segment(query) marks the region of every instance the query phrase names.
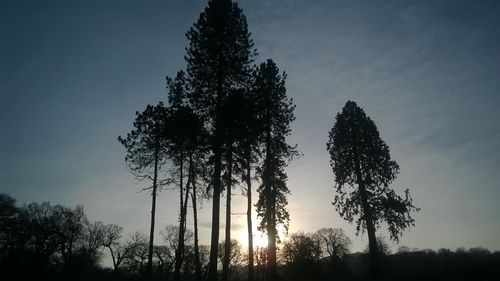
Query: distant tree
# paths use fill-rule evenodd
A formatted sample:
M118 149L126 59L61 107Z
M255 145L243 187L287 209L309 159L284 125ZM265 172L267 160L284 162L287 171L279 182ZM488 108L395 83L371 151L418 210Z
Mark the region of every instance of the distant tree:
M56 226L57 232L59 236L60 251L64 264L64 274L72 274L74 264L73 263L74 254L79 242L82 238L85 225L88 221L84 212L83 206L80 205L73 209L64 206L56 205L54 208L55 216L57 221Z
M8 248L13 246L13 244L16 239L16 235L20 233L16 233L19 214L20 210L16 207L16 200L9 195L0 193L0 262L5 255Z
M487 249L482 247L473 247L468 250L468 253L476 255L487 255L491 253L490 250Z
M102 222L99 221L95 222L85 222L82 234L81 239L79 239L79 247L80 257L84 259L82 261L86 263L90 266L98 264L100 258L100 254L99 249L104 246L105 238L105 226Z
M263 182L258 190L259 198L256 206L258 215L261 219L259 229L266 232L268 236L267 259L270 279L274 279L277 272L276 259L277 225L281 224L288 229L289 214L286 208L289 190L286 184L287 176L285 169L291 159L298 155L295 148L286 143L286 138L291 132L290 124L295 119L294 112L295 106L292 99L287 98L285 84L286 73L280 74L277 65L271 60L267 60L258 67L254 74L255 83L254 90L259 96L257 101L262 118L264 150L264 163L257 171Z
M151 215L150 232L148 254L147 279L152 278L154 230L155 221L156 201L158 186L158 173L164 157L165 149L164 151L165 128L167 127L168 113L162 102L155 106L148 105L142 113L136 112L136 118L134 122L134 129L127 134L126 138L118 137L118 141L126 148L127 152L125 159L131 173L139 179L149 179L153 181L152 192L152 202Z
M348 101L341 113L337 114L335 124L329 134L329 139L327 143L327 150L330 154L330 163L335 175L336 195L333 204L341 216L349 222L356 221L358 233L366 229L368 233L370 253L373 269L377 270L376 266L378 253L375 230L382 221L387 222L391 240L397 241L404 230L409 227L415 225L411 213L418 210L413 203L407 188L404 198L397 195L389 186L395 179L399 171L399 167L395 161L391 160L388 145L381 139L375 124L355 102Z
M165 278L166 279L168 279L163 276L168 276L168 274L171 270L174 264L175 260L175 255L172 255L172 251L168 246L162 245L155 245L154 249L154 253L157 261L158 266L157 267L157 278L161 280Z
M283 243L282 252L282 256L286 264L292 272L292 274L309 275L318 274L320 269L321 249L320 242L315 235L300 233L294 233L288 240Z
M134 272L138 274L138 277L141 277L145 273L148 261L149 261L149 251L148 240L144 234L138 231L137 231L130 234L128 240L126 244L129 250L127 255L124 256L123 262L130 272Z
M406 246L399 246L397 250L397 253L400 254L412 252L412 249L410 247Z
M255 272L255 280L264 280L265 274L265 267L267 264L267 249L264 247L256 247L255 252L254 250L255 266L256 271Z
M109 249L113 264L113 267L116 272L122 260L121 256L124 254L120 250L116 250L120 245L119 239L120 240L123 229L122 227L115 224L104 225L104 231L103 246Z
M204 280L208 273L209 262L210 254L210 246L206 245L200 245L199 248L199 258L203 280Z
M32 257L35 259L33 262L45 268L49 263L52 256L58 251L60 244L60 238L57 232L58 222L54 207L48 202L37 203L33 202L23 207L22 214L23 217L21 221L23 224L21 231L25 233L19 234L24 236L24 244L23 248L32 253Z
M208 122L212 132L212 149L214 166L212 179L213 193L212 226L210 264L208 280L213 281L217 280L217 262L219 234L219 221L223 143L225 139L221 119L221 110L225 99L234 88L241 88L247 82L249 77L253 43L248 32L246 19L238 4L228 0L210 0L196 22L187 33L189 44L186 57L189 80L193 89L191 97L191 101L195 109L203 115Z
M239 240L232 239L231 242L230 252L225 251L226 243L224 242L219 244L219 246L224 250L219 252L219 260L223 263L225 259L229 260L228 275L228 280L231 280L233 274L236 268L242 265L246 262L246 257L241 245L238 241ZM228 257L224 256L229 253Z
M391 252L392 252L389 244L383 236L377 236L376 240L377 242L377 246L378 254L384 256L391 254ZM364 251L366 252L370 252L370 248L369 245L367 245Z
M179 227L177 226L171 225L167 225L164 229L160 231L160 234L164 241L168 247L170 249L174 251L174 254L177 250L178 244L179 231ZM184 244L191 244L191 243L193 239L193 232L187 229L186 231L186 235L184 235Z
M327 254L330 258L332 262L338 261L342 259L346 255L350 253L351 239L344 233L343 229L337 228L323 228L316 231L315 235L320 243L321 248L323 253Z

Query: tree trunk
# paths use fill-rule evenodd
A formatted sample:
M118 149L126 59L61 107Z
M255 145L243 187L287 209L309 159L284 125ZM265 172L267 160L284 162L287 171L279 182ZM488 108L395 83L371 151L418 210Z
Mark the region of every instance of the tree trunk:
M361 203L363 210L363 215L366 223L369 242L370 260L370 267L372 276L377 277L380 271L379 263L380 263L378 247L376 239L375 228L373 220L372 211L370 206L368 202L368 198L367 193L362 174L358 152L354 148L355 171L356 175L356 180L359 188L361 199Z
M195 173L193 172L191 176L192 176L192 181L191 179L192 187L192 196L193 212L194 234L194 244L195 264L196 280L201 281L202 277L200 260L199 255L198 229L197 214L197 193L196 186ZM193 171L197 170L193 168Z
M208 274L208 281L217 281L217 270L218 248L219 238L220 216L220 197L221 187L222 145L224 138L222 134L223 133L221 113L223 98L223 89L224 73L222 61L222 56L220 54L217 69L217 88L215 126L215 140L213 148L214 156L213 194L212 219L212 224L211 243Z
M247 192L247 216L248 238L248 281L253 281L254 277L254 263L253 246L252 211L252 201L251 178L251 148L247 148L246 174Z
M109 245L107 246L110 251L111 257L112 257L113 267L114 271L117 271L117 267L116 260L114 253L114 252L111 245Z
M268 280L274 280L277 276L277 269L276 246L276 238L277 234L276 227L274 212L274 205L275 205L274 201L275 201L273 196L270 196L270 200L269 205L271 210L269 213L270 218L267 225L268 239L268 254L267 258L268 262L267 267L268 265Z
M271 135L271 113L269 108L268 108L266 115L267 122L266 135L266 155L264 176L266 181L265 191L267 194L267 204L266 208L267 224L268 244L267 255L267 268L268 280L274 280L277 275L276 248L276 232L275 209L275 195L273 191L274 187L273 176L274 178L274 169L272 161ZM268 107L270 106L271 101L269 92L266 98Z
M158 162L159 146L157 143L155 151L154 168L153 182L152 201L151 219L150 232L149 247L148 256L148 260L146 272L146 280L152 280L152 276L153 270L152 272L153 264L152 262L153 256L154 232L155 220L156 198L157 186Z
M184 197L181 197L180 219L179 226L179 232L178 245L176 254L176 258L174 272L174 280L176 281L180 280L180 272L184 256L184 250L185 246L184 244L186 227L187 207L187 203L189 196L189 188L191 177L192 169L190 160L190 165L188 169L188 178L187 182L185 186L185 193L182 191L183 187L183 161L181 158L181 165L180 163L181 171L180 175L181 177L180 181L181 185L181 196L184 195ZM180 157L183 157L182 153Z
M231 198L232 176L232 145L230 142L228 150L228 157L227 161L228 169L227 167L226 190L226 210L225 233L225 243L223 261L222 281L229 281L229 266L231 251Z

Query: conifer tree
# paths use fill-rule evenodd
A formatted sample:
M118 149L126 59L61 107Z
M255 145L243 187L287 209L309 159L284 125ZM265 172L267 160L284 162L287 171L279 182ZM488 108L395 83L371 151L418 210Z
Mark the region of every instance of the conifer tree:
M165 133L166 123L168 119L168 112L162 102L155 106L148 105L142 113L136 112L136 118L134 122L134 129L127 134L126 138L118 137L119 142L126 148L127 152L125 159L130 171L137 179L149 179L153 181L152 190L152 200L148 260L146 271L146 280L152 279L152 266L156 202L158 187L158 175L160 167L164 162L166 153L165 146Z
M295 148L286 143L286 138L291 132L290 124L295 119L294 112L295 106L292 99L287 98L285 85L286 73L280 74L278 68L274 62L270 59L260 65L255 72L255 81L254 90L259 97L258 104L263 124L264 162L258 171L262 179L262 183L258 190L259 194L257 205L257 214L261 218L259 229L265 231L268 237L268 273L270 278L274 279L277 273L276 266L276 245L278 237L277 227L280 223L288 230L289 214L286 208L288 202L286 197L289 192L287 185L287 175L285 170L290 160L299 155Z
M404 197L399 196L389 186L395 179L400 170L397 163L391 159L388 146L381 138L375 124L355 102L348 100L341 113L337 114L335 124L329 134L329 140L327 144L327 150L330 154L330 163L335 175L335 187L337 192L333 204L341 216L351 223L355 220L358 233L367 230L369 241L369 248L373 275L378 273L379 250L377 244L375 231L382 221L387 222L391 240L397 241L405 229L414 225L414 220L411 216L411 212L420 210L413 205L413 201L407 188Z
M177 169L179 178L180 200L178 243L175 255L176 255L174 269L174 280L179 280L181 267L184 257L184 238L186 230L187 212L187 203L191 193L190 188L195 186L194 180L197 169L194 162L203 160L195 157L201 157L204 144L205 132L201 118L195 113L188 102L187 95L189 90L184 71L179 71L174 79L167 78L168 97L170 114L169 125L167 132L169 155ZM184 186L185 169L187 172L187 181Z
M211 150L213 154L213 170L212 185L213 189L212 228L209 271L208 278L212 281L217 280L217 261L219 237L221 180L223 146L225 139L221 112L224 101L234 88L242 88L248 81L252 57L254 53L253 46L247 26L246 17L236 3L229 0L210 0L205 9L200 15L198 20L186 34L189 41L186 58L189 81L193 90L190 99L194 107L205 119L208 123L208 127L211 131Z

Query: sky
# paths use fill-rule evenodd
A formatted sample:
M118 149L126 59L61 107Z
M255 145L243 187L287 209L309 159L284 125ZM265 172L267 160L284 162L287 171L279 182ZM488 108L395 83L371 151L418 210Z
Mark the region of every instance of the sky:
M356 236L355 226L344 221L333 209L334 179L326 147L328 132L334 124L334 118L348 100L355 100L375 122L401 172L392 187L400 194L408 187L420 212L414 214L415 226L404 233L399 244L414 248L451 248L480 246L500 251L500 150L500 5L498 1L411 1L249 0L239 2L246 15L258 55L255 59L257 64L271 57L287 75L287 93L297 105L289 143L297 145L303 156L288 166L289 188L290 233L299 231L312 232L323 227L341 227L353 240L353 251L362 251L368 243L365 235ZM0 0L0 192L9 194L18 200L18 204L47 201L68 206L83 205L90 220L121 225L127 234L137 230L147 233L149 228L150 195L139 191L148 184L137 181L128 171L124 161L125 151L116 138L131 130L135 112L166 98L165 78L185 68L186 32L207 3L199 0L169 1L104 0L70 1ZM158 194L157 233L166 225L178 223L178 193L166 190ZM200 223L201 244L209 244L211 201L202 203ZM236 213L233 217L233 236L245 241L246 225L244 216ZM247 206L239 188L234 190L233 212L242 214ZM383 224L378 233L388 238ZM396 250L398 244L389 244Z

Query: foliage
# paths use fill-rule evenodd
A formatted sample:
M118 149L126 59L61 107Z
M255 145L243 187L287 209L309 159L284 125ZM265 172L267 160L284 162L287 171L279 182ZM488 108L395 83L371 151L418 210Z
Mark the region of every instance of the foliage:
M413 201L407 188L404 197L399 196L389 186L395 179L399 171L399 167L395 161L391 160L388 145L381 139L375 124L355 102L348 101L341 113L337 114L335 124L329 134L329 140L327 144L327 150L330 154L330 161L335 177L335 186L337 193L333 203L336 209L343 218L350 222L356 222L358 232L367 228L367 220L371 219L376 227L383 221L387 222L391 240L398 241L404 229L415 225L411 213L420 210L413 205ZM366 194L367 209L363 210L363 198Z
M153 180L156 160L159 166L163 163L162 159L166 159L166 154L167 150L164 149L165 143L165 131L167 127L168 111L161 101L159 104L154 106L148 105L143 112L136 112L136 117L133 123L134 129L127 134L125 138L119 136L118 140L126 149L126 155L125 160L128 165L129 169L133 175L140 179L148 178Z
M338 261L342 259L346 255L350 253L351 240L345 233L343 229L339 228L321 228L314 234L319 243L322 252L324 256L330 257L332 261Z
M284 242L281 253L285 263L293 274L306 275L318 275L320 270L321 248L319 241L314 235L299 233L294 233L288 240Z
M287 175L284 169L288 164L289 161L299 155L295 148L286 143L286 137L291 134L290 124L294 121L295 117L293 112L295 108L294 101L286 96L286 90L285 85L286 73L280 74L276 65L272 60L268 60L260 65L254 73L255 77L254 90L258 96L258 104L264 130L263 134L265 159L263 165L257 169L257 173L262 179L262 183L258 190L259 194L259 199L256 205L258 215L261 219L259 229L267 232L269 227L276 229L277 224L283 224L286 230L288 227L289 215L286 205L288 204L286 196L289 192L287 185Z
M247 26L246 17L236 3L229 0L210 0L198 19L189 30L186 35L189 42L186 55L188 79L192 89L190 100L193 105L202 115L208 117L214 123L224 99L230 93L229 89L244 88L248 82L252 57L256 52L252 50L253 44Z

